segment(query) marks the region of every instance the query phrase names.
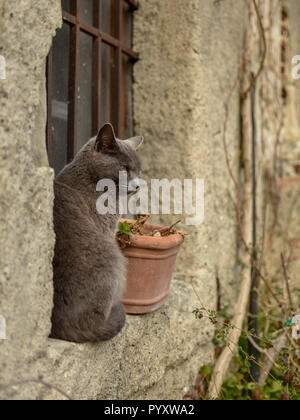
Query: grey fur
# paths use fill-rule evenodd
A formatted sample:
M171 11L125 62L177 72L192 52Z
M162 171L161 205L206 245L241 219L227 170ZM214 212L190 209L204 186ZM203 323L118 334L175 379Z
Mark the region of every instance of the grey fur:
M116 239L116 232L120 215L112 215L100 216L96 210L96 201L100 194L96 190L97 182L102 179L113 179L117 184L120 167L124 166L128 168L128 179L134 178L141 172L141 164L135 150L144 140L140 137L123 141L116 139L111 124L106 124L100 131L97 137L90 140L70 164L65 167L55 180L55 192L54 221L56 237L55 255L53 263L54 275L54 306L52 316L52 328L51 337L79 343L109 340L119 333L125 324L125 312L120 300L124 290L126 274L126 260L119 248Z

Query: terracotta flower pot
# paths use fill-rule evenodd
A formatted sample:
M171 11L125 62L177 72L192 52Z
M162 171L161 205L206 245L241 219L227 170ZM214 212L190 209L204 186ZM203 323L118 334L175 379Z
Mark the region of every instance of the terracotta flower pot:
M152 312L161 307L169 293L171 280L176 259L180 247L184 240L180 233L164 237L140 236L130 236L131 245L122 250L128 260L127 287L122 301L128 314L144 314ZM147 223L143 227L145 234L164 227ZM133 221L127 220L131 224Z

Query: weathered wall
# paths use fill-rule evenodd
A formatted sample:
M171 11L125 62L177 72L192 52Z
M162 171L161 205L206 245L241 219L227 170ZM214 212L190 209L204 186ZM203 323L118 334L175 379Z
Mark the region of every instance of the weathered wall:
M225 113L225 102L236 79L242 51L247 12L244 1L170 0L157 0L148 1L143 0L135 21L135 46L142 60L135 65L135 101L134 105L136 132L144 135L146 139L143 151L145 174L149 178L205 179L205 222L200 226L189 228L182 226L189 234L177 265L177 276L187 281L200 281L203 286L199 288L199 293L204 299L207 294L216 296L216 281L220 281L222 305L232 304L237 288L236 253L236 221L230 196L234 194L226 165L222 136ZM227 134L230 157L237 168L239 160L239 102L238 89L231 102ZM174 216L161 218L170 225L181 217ZM215 298L210 304L215 307Z
M0 341L0 384L43 375L46 381L57 385L76 399L122 398L182 398L186 387L192 384L199 368L211 358L212 327L207 320L196 321L190 311L202 305L216 309L218 277L220 279L222 303L231 302L236 290L236 229L229 192L231 188L225 162L221 134L224 117L224 103L235 78L244 37L245 11L243 0L210 1L206 0L141 0L135 21L135 47L142 55L135 69L135 123L137 132L146 136L143 152L146 176L161 178L204 178L206 183L206 215L204 224L191 229L177 267L177 277L168 303L159 312L141 317L129 317L125 331L109 343L93 345L78 345L48 340L52 299L51 262L54 240L52 225L52 171L47 167L45 149L45 89L44 66L52 35L61 22L59 0L0 0L0 53L7 59L7 80L0 83L0 312L7 319L7 341ZM59 394L41 386L28 384L14 387L0 394L0 398L60 398ZM238 162L239 136L239 97L235 95L231 104L227 141L232 159ZM191 280L202 302L195 295Z
M299 140L300 118L300 80L290 80L291 76L291 70L287 77L291 83L288 87L289 97L289 104L286 125L286 139L290 153L290 158L300 163L300 145ZM290 41L288 61L289 59L289 71L290 69L292 57L300 55L300 30L299 26L300 6L300 2L296 0L289 0L291 1L286 3L289 16L288 15L287 26L289 31Z
M52 183L53 175L48 166L44 144L46 115L45 110L45 94L41 95L41 91L45 92L45 59L51 43L51 37L60 23L59 0L36 0L32 1L0 0L0 54L6 58L6 80L0 80L0 312L7 320L7 341L0 341L0 383L22 376L36 376L36 360L46 345L50 323L52 284L51 268L54 240L52 225L52 204L53 200Z
M290 224L288 228L290 240L291 252L291 262L289 267L292 286L294 287L293 294L294 301L298 301L300 293L300 197L300 106L300 79L292 80L293 84L289 89L290 99L289 113L291 118L287 118L285 126L287 127L286 136L283 143L287 145L284 152L288 160L285 168L286 172L283 175L287 174L293 177L298 177L298 180L284 191L282 201L282 220ZM290 51L290 59L296 55L300 55L300 27L299 23L300 15L300 2L296 0L291 0L289 5L290 27L291 44ZM284 205L284 203L291 203L290 209ZM291 132L287 131L290 126ZM283 233L285 226L283 224Z
M296 0L290 0L284 2L287 13L287 16L284 22L288 34L287 51L287 69L286 80L283 84L288 92L287 103L284 109L284 125L281 138L279 153L280 162L279 187L280 196L279 209L278 224L271 253L272 266L270 270L273 277L283 284L284 280L281 265L280 253L284 254L287 264L290 281L291 291L294 304L299 300L300 286L300 279L299 275L300 265L300 159L300 80L294 80L292 77L292 57L300 55L300 28L299 24L300 14L300 2Z

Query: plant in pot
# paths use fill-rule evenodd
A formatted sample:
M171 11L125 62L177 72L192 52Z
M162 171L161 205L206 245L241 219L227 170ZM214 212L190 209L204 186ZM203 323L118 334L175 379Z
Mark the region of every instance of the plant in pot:
M179 222L170 227L161 226L148 223L149 216L140 216L137 221L121 219L119 226L119 230L117 236L120 246L125 256L128 260L127 285L125 293L122 300L128 314L143 314L152 312L161 307L169 293L171 281L177 255L184 240L184 234L174 228Z

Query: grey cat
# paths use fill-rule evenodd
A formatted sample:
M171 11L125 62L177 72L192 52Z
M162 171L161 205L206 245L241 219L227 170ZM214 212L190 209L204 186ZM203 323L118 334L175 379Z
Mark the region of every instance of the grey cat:
M136 151L143 141L141 136L122 141L116 138L113 127L107 123L99 132L98 136L87 143L70 164L65 167L55 180L54 222L56 237L55 255L53 260L54 278L54 302L51 337L78 343L103 341L111 339L120 332L125 323L125 311L120 301L125 287L126 261L116 241L116 232L120 215L99 215L95 206L100 193L96 191L97 182L102 179L112 179L118 185L119 171L127 171L128 179L127 190L129 194L138 189L141 164Z

